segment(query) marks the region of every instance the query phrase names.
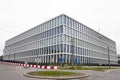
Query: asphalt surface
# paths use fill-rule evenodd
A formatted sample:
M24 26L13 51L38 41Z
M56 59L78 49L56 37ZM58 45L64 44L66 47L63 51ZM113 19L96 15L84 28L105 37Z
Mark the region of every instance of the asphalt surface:
M7 64L1 64L0 62L0 80L44 80L42 79L31 78L23 76L23 73L27 73L28 72L37 70L37 69L29 68L25 68L13 65ZM120 80L120 69L114 69L116 70L111 70L103 72L99 71L95 71L87 70L88 71L83 70L79 71L81 70L73 70L73 72L78 72L88 74L91 76L86 78L80 79L75 79L78 80ZM44 71L43 70L43 69L38 69L40 70ZM43 79L46 80L48 79Z

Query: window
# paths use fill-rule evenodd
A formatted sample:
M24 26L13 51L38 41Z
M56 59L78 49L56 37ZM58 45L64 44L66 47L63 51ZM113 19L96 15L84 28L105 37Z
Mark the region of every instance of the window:
M54 38L52 40L54 45L55 43L55 37L51 37Z
M70 19L70 27L72 27L72 19Z
M49 35L49 31L48 29L46 36L47 38Z
M58 45L60 46L60 52L63 52L63 44Z
M52 31L52 36L55 35L55 28L53 28Z
M52 20L50 20L50 24L49 25L51 29L52 27Z
M69 37L67 35L65 39L67 40L64 42L69 43L69 38L68 40Z
M62 40L63 38L63 42L65 42L66 38L64 34Z
M44 33L44 37L46 37L46 32L47 34L46 30Z
M59 23L59 17L57 17L57 26L61 25Z
M69 30L69 34L72 35L72 29L71 28L67 29Z
M57 52L57 48L56 47L58 46L54 45L54 52L56 53Z
M52 28L53 28L55 23L53 18L52 20Z
M67 49L67 45L65 43L64 46L64 52L68 52L65 50Z
M76 24L76 29L79 30L79 25L77 21Z
M64 24L66 24L66 16L64 16Z
M65 32L68 36L69 34L69 28L68 27L64 27L66 28L66 32Z
M52 43L52 38L48 39L50 40L50 46Z
M59 26L59 34L62 33L63 33L63 26Z
M47 29L50 29L50 21L48 21L47 25Z
M67 45L67 53L70 53L70 47L71 46Z
M49 28L47 26L48 22L45 22L44 28L45 26L45 31Z
M63 24L62 23L62 16L60 16L59 19L59 25Z
M57 20L55 17L54 22L56 28L57 23L56 19Z
M49 52L48 51L49 55L51 52L51 48L50 45L48 49L50 50L48 50Z
M64 36L60 35L60 42L63 42L63 38L62 37Z
M56 36L57 31L56 33L57 29L56 27L55 30L55 32L54 32Z
M59 34L59 27L56 27L55 32L56 30L56 34Z
M52 33L52 29L50 29L49 32L49 36L53 35L50 33Z
M51 46L52 50L52 53L54 53L54 46Z
M57 49L56 47L58 54L60 52L59 45L57 45Z
M66 17L66 25L69 26L69 19L70 18Z
M59 43L59 36L57 36L57 43Z

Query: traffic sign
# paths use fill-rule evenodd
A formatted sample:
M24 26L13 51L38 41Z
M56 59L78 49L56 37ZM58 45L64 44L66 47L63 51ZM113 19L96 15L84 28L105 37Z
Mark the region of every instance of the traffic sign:
M62 68L63 58L61 57L59 58L59 62L61 65L61 73L60 73L62 77Z
M77 64L78 64L78 60L79 59L75 58L74 63Z
M63 63L63 58L61 58L63 57L59 58L59 63Z

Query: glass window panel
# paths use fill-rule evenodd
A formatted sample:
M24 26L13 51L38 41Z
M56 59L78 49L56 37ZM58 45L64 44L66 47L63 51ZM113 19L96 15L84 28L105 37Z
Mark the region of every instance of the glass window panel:
M54 42L56 45L56 35L54 38Z
M52 31L52 36L55 35L55 28L53 28Z
M64 16L64 24L66 24L66 16Z
M68 52L65 50L67 49L67 45L65 43L64 46L64 52Z
M59 43L59 36L57 36L57 43Z
M64 22L64 15L62 15L62 17L61 21L62 19L61 24L64 24L63 20Z
M72 19L70 19L70 27L72 27Z
M51 26L53 29L54 25L54 19L52 19L52 24Z
M53 40L53 45L55 42L55 37L53 37L52 42Z
M55 30L55 36L57 32L56 33L57 29L56 27Z
M69 17L66 17L66 23L68 27L69 25Z
M47 38L49 35L49 31L48 29L46 36Z
M59 34L59 27L57 27L56 30L56 34Z
M60 35L60 42L63 42L63 38L62 37L64 36Z
M60 32L58 33L63 33L63 26L60 26L59 29Z
M60 44L60 52L63 52L63 44Z
M66 41L64 42L69 43L69 40L67 35L66 37Z
M54 53L54 46L52 46L52 53Z
M72 26L75 30L75 22L76 21L72 20Z
M63 38L63 42L65 42L66 38L64 34L62 40Z
M57 52L56 45L54 45L54 53L56 53Z
M49 55L51 52L51 48L50 45L48 49L50 50L48 50L49 52L48 51Z
M46 32L47 34L46 30L44 33L44 37L46 37Z
M56 19L56 17L54 20L55 24L54 22L56 28L57 23Z
M76 22L75 20L74 23L74 29L77 29Z
M52 20L50 20L50 25L49 25L51 29L52 27Z
M56 21L58 27L59 25L59 17L57 17L57 23Z
M50 38L50 46L52 43L52 38Z
M57 52L59 53L60 52L59 45L57 45Z
M62 23L62 16L60 16L59 19L59 25L63 24Z
M60 42L61 38L60 40L61 37L59 35L59 44Z

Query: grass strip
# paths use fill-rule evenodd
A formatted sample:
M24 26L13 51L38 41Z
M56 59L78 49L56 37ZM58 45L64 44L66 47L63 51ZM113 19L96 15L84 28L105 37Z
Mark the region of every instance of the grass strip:
M110 69L108 68L96 67L93 68L89 67L79 67L73 68L69 67L71 68L63 68L66 70L91 70L100 71L104 71ZM112 67L112 69L113 69L113 68Z
M39 71L37 72L33 72L27 73L31 75L42 76L60 76L61 72L59 71ZM77 73L73 72L64 72L63 70L62 75L63 76L75 75Z

